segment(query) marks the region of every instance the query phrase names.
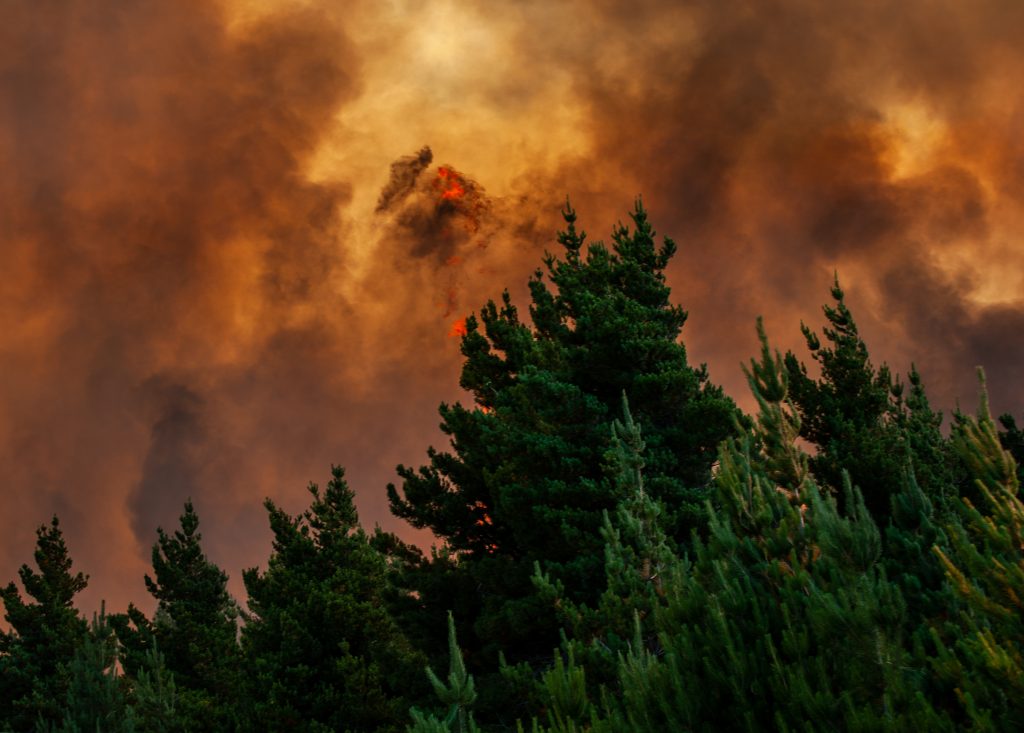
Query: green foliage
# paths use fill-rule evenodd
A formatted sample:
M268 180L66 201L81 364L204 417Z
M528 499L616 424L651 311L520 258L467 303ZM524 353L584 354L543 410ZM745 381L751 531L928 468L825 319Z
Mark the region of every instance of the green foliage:
M601 528L605 513L613 511L623 497L616 478L607 474L604 459L624 392L647 441L647 491L662 507L672 541L688 541L691 530L702 528L715 447L731 431L735 405L708 381L706 369L691 367L679 338L687 313L670 303L664 271L676 248L669 239L660 245L641 205L632 214L633 230L618 226L609 247L599 243L584 249L585 235L575 229L576 212L565 209L566 231L558 235L563 256L548 255L530 283L532 326L522 321L507 292L499 305L489 301L477 317L468 317L461 347L465 357L460 384L473 395L474 406L441 405L442 428L451 438L451 452L429 450L429 465L416 470L399 467L403 488L388 487L392 511L415 526L430 529L446 546L441 578L426 571L427 560L411 563L403 581L419 600L415 612L437 621L441 609L454 608L467 633L468 661L481 680L481 712L507 713L503 682L485 673L495 670L499 649L514 663L545 664L558 640L558 623L550 605L540 597L531 579L537 561L572 601L594 604L605 589ZM436 638L423 646L434 653L441 646Z
M554 666L543 674L541 684L546 702L546 715L553 731L568 733L575 728L576 722L590 720L596 711L588 693L585 668L577 666L571 646L565 660L560 655L556 655Z
M1018 481L1024 482L1024 430L1019 427L1011 414L1004 414L999 417L999 422L1002 428L999 434L1000 441L1004 449L1010 452L1017 465Z
M252 703L252 727L267 731L316 730L375 731L399 730L409 704L402 695L418 693L417 672L422 665L386 611L383 601L385 562L359 526L352 493L340 468L334 468L332 478L324 491L311 484L312 506L294 518L268 500L266 504L274 537L273 552L265 573L252 568L243 574L251 613L242 635Z
M227 591L227 575L206 557L202 549L198 517L190 500L185 505L178 529L171 535L160 529L152 553L154 576L145 576L146 587L159 604L151 622L135 608L129 608L128 614L111 617L111 623L126 648L124 664L130 677L137 677L153 645L163 654L167 672L173 674L176 688L176 711L186 729L192 731L226 731L236 727L234 706L237 699L241 672L237 633L238 607Z
M976 419L964 421L955 437L957 448L974 477L985 506L977 507L968 499L963 499L963 527L952 527L952 547L947 553L937 546L935 552L943 562L950 584L964 605L955 619L957 635L950 645L941 644L935 668L940 676L952 681L969 723L975 730L998 731L1024 728L1024 540L1024 503L1020 500L1017 466L1010 451L1004 449L990 415L982 381L982 398Z
M38 721L35 729L44 733L92 733L97 730L106 733L132 733L136 730L126 704L126 697L123 685L116 668L118 659L116 638L107 621L103 610L94 616L88 632L78 647L68 668L69 684L61 722L57 726Z
M132 698L132 717L137 733L180 733L185 730L185 725L177 710L177 692L173 675L167 668L164 658L154 642L146 651L141 665L137 671Z
M440 679L430 666L426 666L426 675L437 698L447 709L447 714L441 719L413 708L411 713L415 724L407 728L408 733L475 733L477 729L470 709L477 699L473 676L467 672L461 651L458 645L454 619L451 613L448 614L448 625L449 672L446 683Z
M87 624L73 607L74 597L87 586L87 577L81 573L72 573L72 563L56 515L49 524L39 527L34 555L37 571L24 564L19 571L19 577L26 593L33 600L25 602L13 581L0 591L10 631L0 633L0 728L27 732L40 722L44 725L55 725L60 721L62 704L66 697L70 680L69 666L75 655L75 650L86 636Z
M679 561L671 548L662 525L663 509L645 490L644 474L646 448L639 426L633 419L627 400L623 397L623 420L612 423L612 444L606 456L608 474L615 477L623 499L612 516L606 513L601 533L605 541L605 566L606 588L594 606L576 603L566 596L562 583L543 572L538 562L534 580L542 597L552 603L567 633L567 638L562 645L571 667L578 670L580 679L584 678L583 669L589 670L590 696L596 696L600 685L615 685L619 655L627 652L642 621L646 621L664 601L664 574ZM560 672L550 679L542 678L540 685L542 692L550 698L551 685L563 677ZM555 657L555 669L561 669L563 662L561 653ZM657 641L647 633L646 643L653 646ZM580 660L582 667L574 668L575 660ZM573 676L572 686L579 684Z
M722 447L716 481L720 507L711 510L709 538L695 543L692 560L678 559L663 573L664 602L654 607L652 625L658 636L656 647L639 634L619 663L617 689L600 697L600 715L584 708L572 723L556 719L548 730L639 731L694 730L943 730L951 727L947 718L923 699L919 672L926 664L907 650L902 636L904 605L898 588L887 580L880 564L881 538L856 489L845 481L845 515L834 500L821 494L797 443L801 420L788 395L788 377L761 330L762 356L746 370L760 409L755 423Z
M894 381L887 365L874 368L836 277L831 291L836 305L823 307L828 324L823 331L827 347L809 327L801 325L810 352L820 367L821 377L815 381L792 353L787 354L785 361L791 396L801 416L801 435L818 449L810 464L818 482L833 494L841 494L842 474L847 472L864 497L866 508L881 527L887 525L893 495L900 491L907 462L911 464L921 490L934 501L948 502L952 480L950 458L939 429L942 418L930 409L917 369L910 372L911 393L904 399L904 384Z
M912 366L906 384L892 378L886 366L875 369L836 279L831 290L836 305L823 308L829 325L824 330L824 343L808 327L801 326L808 345L822 372L817 380L810 379L806 368L790 352L784 360L791 398L801 419L800 435L817 449L809 463L816 482L841 502L843 476L848 476L863 496L867 510L881 530L882 548L881 564L889 580L896 582L906 604L905 633L918 646L933 650L931 627L940 620L950 602L942 568L930 548L949 544L943 526L955 521L953 501L965 482L965 469L940 431L942 417L931 409L920 374Z

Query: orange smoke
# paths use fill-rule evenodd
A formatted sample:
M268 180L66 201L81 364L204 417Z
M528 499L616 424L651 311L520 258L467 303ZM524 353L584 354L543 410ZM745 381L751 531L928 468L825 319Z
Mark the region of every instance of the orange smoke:
M452 324L448 334L449 338L459 338L464 337L467 333L466 320L464 317L456 320Z
M441 166L438 170L438 182L439 186L442 190L441 199L447 201L454 200L458 200L464 197L466 192L461 176L451 169Z

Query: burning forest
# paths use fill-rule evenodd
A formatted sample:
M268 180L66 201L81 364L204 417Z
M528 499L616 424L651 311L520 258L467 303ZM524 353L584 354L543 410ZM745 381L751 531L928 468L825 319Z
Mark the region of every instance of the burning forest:
M750 4L727 2L376 3L311 0L72 0L11 4L0 27L0 538L0 683L0 730L216 730L540 730L837 729L994 730L1019 728L1021 508L1024 322L1024 147L1021 143L1024 9L1004 0Z

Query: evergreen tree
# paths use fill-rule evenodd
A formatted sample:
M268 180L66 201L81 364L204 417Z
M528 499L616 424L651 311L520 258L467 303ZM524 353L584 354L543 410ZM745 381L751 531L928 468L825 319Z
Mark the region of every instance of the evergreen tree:
M654 606L653 625L658 632L658 646L654 648L638 634L620 664L617 690L579 708L574 721L560 714L547 731L785 730L951 730L950 721L921 695L920 672L926 665L903 645L903 604L898 588L886 579L880 565L881 537L856 490L845 480L847 515L839 513L835 500L821 494L810 470L808 458L795 444L800 431L799 415L788 397L787 376L779 356L771 352L762 331L762 356L748 368L748 379L760 409L755 424L722 447L716 479L720 505L711 510L709 539L695 543L692 560L678 559L663 573L664 602ZM556 687L568 688L579 673L566 664Z
M446 683L439 678L430 666L426 666L426 673L436 696L447 709L443 718L425 714L413 707L411 712L414 723L407 728L408 733L474 733L478 730L473 719L471 709L477 697L473 676L467 672L461 651L458 646L454 619L449 612L448 621L449 672Z
M947 546L943 527L953 520L953 499L965 483L965 469L940 431L942 416L931 409L919 371L912 365L906 384L892 377L887 367L875 368L836 278L831 293L836 304L823 308L828 324L824 331L826 346L808 327L801 325L804 336L821 373L817 381L808 376L807 368L790 352L785 360L789 392L801 419L801 435L818 450L809 463L817 483L843 503L842 482L847 475L863 496L867 509L882 532L882 563L889 578L898 584L907 607L905 632L920 645L931 646L930 628L943 613L949 601L943 570L931 551L932 545Z
M808 376L807 368L790 352L785 359L791 396L801 416L801 435L818 449L810 465L819 484L835 495L841 494L842 476L845 471L860 491L870 514L882 528L888 524L893 496L901 490L904 470L909 460L923 494L945 506L951 498L952 477L949 453L939 430L941 419L929 406L919 374L913 368L910 375L911 392L904 400L904 385L894 380L887 365L874 368L837 278L830 290L836 305L823 307L829 325L823 331L827 345L804 324L800 325L813 359L820 365L821 377L815 380Z
M403 488L388 487L392 512L419 528L429 528L445 545L438 564L425 558L409 563L404 583L417 594L417 615L430 623L421 642L431 653L440 654L444 644L433 630L454 602L470 666L479 671L494 670L500 648L515 662L546 663L558 639L558 622L531 582L538 561L573 601L595 603L605 588L601 529L604 512L614 510L623 492L603 464L624 392L647 441L647 492L664 506L669 538L682 543L704 525L704 508L716 446L731 431L735 405L708 381L707 370L690 366L679 335L688 314L670 302L664 271L676 248L670 239L658 246L646 213L639 203L632 215L633 230L617 227L610 247L597 243L584 250L585 234L576 230L576 214L570 207L564 213L567 229L558 236L563 256L548 255L530 283L532 326L522 321L506 291L500 306L490 301L477 317L468 317L461 347L465 357L460 384L473 395L474 406L441 405L442 430L451 437L451 451L428 451L430 464L417 470L399 467ZM488 700L495 687L481 674L481 711L497 707Z
M185 730L184 723L177 710L177 692L172 673L167 669L165 660L154 643L146 649L142 664L137 668L131 704L131 718L134 722L136 733L181 733Z
M1004 449L989 411L983 382L982 396L977 418L964 421L955 437L957 449L971 470L984 504L977 506L969 499L963 499L963 527L952 526L953 543L948 552L936 546L935 551L943 562L951 587L964 604L955 618L955 637L948 644L936 637L940 647L935 664L937 674L953 685L971 729L981 731L1021 730L1024 726L1024 503L1020 499L1017 466L1010 451Z
M105 612L101 610L100 614L94 616L88 632L79 646L68 668L69 684L61 722L55 726L38 721L36 731L62 733L92 733L97 730L106 733L134 733L135 728L126 704L126 697L123 684L116 667L118 659L116 638L108 624Z
M1002 430L998 433L1002 447L1012 455L1018 467L1018 481L1024 482L1024 429L1019 428L1013 416L1007 413L999 416L999 422Z
M619 658L638 643L652 649L658 646L651 625L654 610L664 604L664 574L680 562L664 533L662 508L645 490L644 475L646 446L624 397L623 420L612 423L612 446L607 455L610 475L615 476L624 497L613 516L606 513L601 531L606 543L604 555L607 586L594 607L575 603L565 595L563 585L546 574L538 564L534 581L543 596L553 604L566 634L562 652L555 656L555 667L539 680L539 691L545 707L552 711L579 708L579 704L570 704L565 693L576 689L579 680L586 679L590 685L587 694L596 701L600 686L614 687Z
M312 498L311 508L294 518L268 500L266 504L274 537L273 552L266 571L247 570L244 574L251 614L242 632L254 716L252 726L265 731L381 731L400 730L410 704L402 693L415 695L423 686L418 673L423 664L389 616L383 603L386 564L360 528L351 490L347 485L341 468L333 468L333 476L323 493L315 484L309 487Z
M155 644L164 657L167 670L173 674L177 692L177 708L186 729L193 731L225 731L233 729L240 673L237 634L238 608L227 589L227 575L206 557L202 549L198 517L190 500L185 505L178 530L168 535L161 527L152 554L154 577L145 576L146 587L158 602L154 618L150 621L137 609L130 607L127 614L111 618L111 623L126 648L124 663L127 672L136 680L149 649Z
M80 572L72 573L72 563L56 515L49 524L39 527L34 555L37 571L24 564L19 571L19 577L26 593L33 600L25 602L13 581L0 591L9 631L0 633L0 728L21 731L31 730L39 721L44 725L57 724L61 717L61 706L66 697L70 679L69 666L86 634L87 625L73 606L75 596L87 586L87 577Z

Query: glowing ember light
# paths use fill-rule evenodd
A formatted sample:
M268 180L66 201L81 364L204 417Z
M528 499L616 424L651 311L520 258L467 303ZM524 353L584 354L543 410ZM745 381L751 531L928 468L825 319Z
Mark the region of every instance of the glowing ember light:
M466 322L466 318L460 318L453 322L448 334L451 339L457 337L459 338L464 337L467 333Z
M483 502L478 501L474 503L473 508L479 516L475 523L478 526L484 526L493 525L493 521L487 512L487 507Z
M441 195L442 200L457 200L462 198L466 192L458 174L454 171L445 167L438 168L438 179L443 189Z

